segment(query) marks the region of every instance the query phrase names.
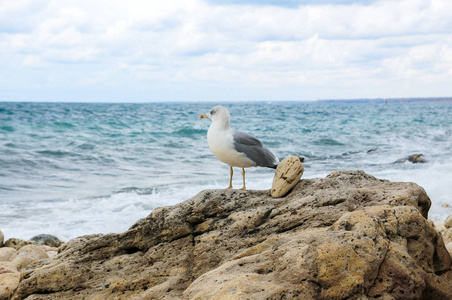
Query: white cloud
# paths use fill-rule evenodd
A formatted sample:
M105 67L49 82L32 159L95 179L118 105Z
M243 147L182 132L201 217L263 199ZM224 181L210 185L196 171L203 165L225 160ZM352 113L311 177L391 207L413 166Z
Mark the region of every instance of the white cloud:
M14 91L18 79L9 79L8 72L23 76L25 83L33 82L30 70L38 68L43 77L48 76L47 88L61 90L65 83L69 86L80 84L80 88L110 87L113 96L116 87L146 90L155 97L166 99L184 96L183 88L186 84L205 87L205 100L224 100L217 90L250 88L244 94L249 100L250 91L255 91L255 99L264 99L269 95L268 89L284 89L284 95L293 90L292 99L313 99L331 97L427 96L431 93L452 94L449 86L452 78L452 2L447 0L368 1L366 5L353 2L340 1L341 5L313 5L306 1L301 5L274 6L264 5L224 5L199 0L131 1L28 1L24 0L10 1L0 0L0 18L8 21L0 21L0 61L4 69L0 75L0 86ZM413 89L410 95L397 94L399 82L403 82L402 90L407 93L407 82L412 82ZM433 83L442 90L429 91ZM58 80L53 79L57 70ZM182 92L172 92L171 88Z

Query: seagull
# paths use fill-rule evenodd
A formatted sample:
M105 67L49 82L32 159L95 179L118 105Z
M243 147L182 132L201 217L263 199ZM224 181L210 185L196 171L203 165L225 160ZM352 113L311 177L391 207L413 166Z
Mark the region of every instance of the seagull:
M232 188L233 167L238 167L242 168L243 186L240 190L246 190L245 181L245 168L254 167L258 166L263 167L276 168L280 160L256 138L250 134L230 128L230 115L228 109L222 106L214 106L209 113L200 115L199 119L210 118L212 122L208 130L207 137L208 144L211 151L217 159L230 166L230 181L228 189Z

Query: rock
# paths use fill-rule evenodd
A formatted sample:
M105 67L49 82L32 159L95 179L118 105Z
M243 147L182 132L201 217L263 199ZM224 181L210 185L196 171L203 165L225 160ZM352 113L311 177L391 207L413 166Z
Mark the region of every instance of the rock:
M55 258L58 254L58 252L56 251L47 251L46 254L47 254L49 258Z
M37 246L38 245L46 245L52 247L59 247L62 243L58 238L52 235L45 234L41 234L32 238L31 241L35 242Z
M407 161L414 163L425 163L428 161L424 158L423 154L414 154L407 157L400 159L399 159L392 163L403 163Z
M440 232L444 232L446 229L444 225L444 222L442 221L435 221L434 223L434 227Z
M49 258L53 258L58 255L58 248L54 247L50 247L45 245L40 245L41 249L45 251Z
M423 154L414 154L409 156L408 157L408 161L412 162L413 163L424 163L428 161L424 158Z
M4 235L2 231L0 229L0 248L3 247L4 239Z
M41 249L42 249L46 252L58 252L58 248L56 247L52 247L44 245L40 245Z
M15 238L11 238L6 241L4 246L6 247L10 247L15 249L18 250L24 246L32 244L34 244L34 242L33 241L25 240Z
M452 226L452 215L449 215L446 219L444 223L445 228L451 228Z
M277 167L274 177L271 192L272 197L276 198L283 197L298 183L303 173L304 169L303 165L299 157L294 156L290 156L282 160Z
M184 202L173 206L155 209L148 217L140 220L127 231L121 234L83 236L69 241L60 247L58 256L53 259L42 260L22 270L21 281L12 299L237 299L452 299L452 261L441 236L427 220L431 202L424 190L414 183L398 183L380 180L361 171L333 172L325 178L301 180L285 198L272 198L267 191L213 190L204 191Z
M19 284L20 278L20 274L11 262L0 261L0 300L6 299L10 299L13 293L16 289Z
M442 232L444 240L445 240L445 243L452 242L452 228L449 228L447 229L443 232Z
M7 247L4 247L0 248L0 261L9 261L13 255L18 251L13 248Z
M35 245L26 245L18 250L16 254L11 257L11 262L15 265L18 270L21 270L25 268L29 265L41 259L49 258L45 251L39 246Z
M452 242L448 242L446 245L446 249L447 249L450 255L452 255Z

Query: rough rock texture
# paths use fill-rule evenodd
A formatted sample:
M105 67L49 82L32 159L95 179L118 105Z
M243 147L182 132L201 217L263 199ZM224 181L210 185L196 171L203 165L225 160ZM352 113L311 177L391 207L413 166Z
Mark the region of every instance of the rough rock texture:
M360 171L333 172L325 178L301 180L287 197L275 199L266 191L207 190L178 205L156 209L146 218L139 221L125 233L79 237L61 246L59 255L53 259L42 260L21 272L21 281L12 299L240 299L452 299L452 282L451 259L440 235L426 219L431 202L424 190L414 183L395 183L377 179Z
M452 226L452 215L449 215L446 219L444 223L445 228L451 228Z
M304 167L300 159L296 156L291 156L284 159L279 163L275 172L274 178L272 183L271 196L275 198L284 197L299 181L304 171Z
M450 255L452 255L452 242L448 242L446 245L446 249L447 249Z
M25 240L15 238L11 238L6 241L4 246L7 247L13 248L17 250L27 245L35 244L34 243L33 241Z
M13 263L4 261L0 261L0 300L9 299L19 284L20 277L20 273L18 271L15 267Z
M4 242L4 235L2 231L0 229L0 247L2 247Z
M1 248L0 249L0 261L9 261L11 257L15 254L17 250L14 249L9 247L3 247Z
M48 258L48 256L45 251L40 246L34 245L26 245L18 250L10 259L11 262L15 264L16 268L19 270L21 270L28 266L36 261L43 259Z
M448 241L446 242L452 242L452 228L447 228L449 229L445 230L442 232L443 236L444 239Z

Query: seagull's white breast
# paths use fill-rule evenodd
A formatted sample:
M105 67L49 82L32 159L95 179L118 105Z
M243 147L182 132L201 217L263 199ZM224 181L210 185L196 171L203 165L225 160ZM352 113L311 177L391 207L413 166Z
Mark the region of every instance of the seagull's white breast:
M208 130L207 137L208 144L211 151L217 159L229 165L237 167L241 167L245 168L255 166L255 163L251 160L243 153L236 151L234 147L233 141L233 137L229 129L225 130L214 125L217 124L212 123Z

